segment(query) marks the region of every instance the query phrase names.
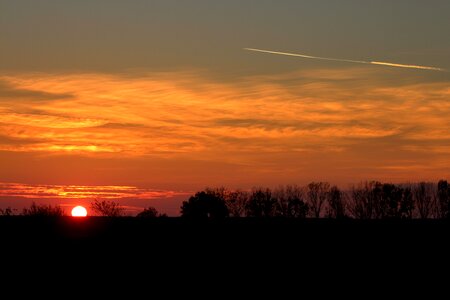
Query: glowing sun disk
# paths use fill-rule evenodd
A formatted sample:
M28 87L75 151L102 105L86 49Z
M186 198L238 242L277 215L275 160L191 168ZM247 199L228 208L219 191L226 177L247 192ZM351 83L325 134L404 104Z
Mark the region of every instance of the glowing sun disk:
M82 206L77 206L73 208L71 212L72 217L86 217L87 215L87 209Z

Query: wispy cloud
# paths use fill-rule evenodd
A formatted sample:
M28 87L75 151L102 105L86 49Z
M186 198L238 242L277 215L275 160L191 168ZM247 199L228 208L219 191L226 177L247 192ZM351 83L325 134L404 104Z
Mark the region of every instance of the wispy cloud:
M57 100L70 98L73 96L69 94L50 93L43 91L39 91L23 89L19 89L12 86L0 80L0 101L7 100L13 98L14 101L21 100L27 100L44 101Z
M0 183L0 197L20 197L34 199L104 199L113 200L136 199L147 200L165 198L169 198L181 195L185 195L189 193L173 191L148 189L149 188L140 188L132 186L86 186L64 185L43 185L31 184L9 183Z
M442 165L449 150L450 138L450 84L446 81L426 83L418 81L404 82L385 79L386 74L396 78L397 69L384 70L381 77L379 69L363 67L335 70L307 70L289 73L241 78L233 83L225 83L211 80L208 74L196 71L131 75L85 74L21 74L0 76L7 85L16 89L73 96L49 101L22 100L17 102L12 94L0 104L0 151L7 153L30 153L36 155L77 155L100 159L111 158L122 160L134 158L142 160L157 159L160 170L171 170L176 165L178 182L185 183L193 178L190 172L198 160L204 162L195 178L196 183L209 184L208 172L215 172L206 165L229 164L229 169L217 170L217 179L233 176L238 183L251 177L237 177L236 169L243 174L250 174L255 181L265 177L283 179L305 173L316 176L314 169L321 169L324 174L336 173L353 166L353 171L345 171L349 176L370 174L370 170L380 170L377 164L398 165L398 155L416 162L414 166L434 165L435 174L442 174ZM146 172L142 171L133 177L136 181ZM385 175L395 172L384 169ZM128 172L124 165L120 172ZM418 175L424 168L415 170Z

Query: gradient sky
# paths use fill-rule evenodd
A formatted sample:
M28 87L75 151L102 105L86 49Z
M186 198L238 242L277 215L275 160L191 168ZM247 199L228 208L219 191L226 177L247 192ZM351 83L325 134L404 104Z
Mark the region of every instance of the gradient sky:
M175 215L181 200L194 191L209 186L223 185L232 188L245 188L325 180L343 186L363 180L378 180L399 182L450 178L450 73L311 60L243 51L245 47L366 61L384 61L450 69L450 2L446 0L400 0L396 1L328 0L256 0L225 1L119 0L0 0L0 207L26 205L37 199L69 206L95 198L116 199L133 210L150 205Z

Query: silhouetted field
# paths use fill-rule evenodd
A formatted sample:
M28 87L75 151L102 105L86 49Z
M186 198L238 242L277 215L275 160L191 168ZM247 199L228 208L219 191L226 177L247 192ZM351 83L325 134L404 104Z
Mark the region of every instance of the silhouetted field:
M49 282L47 275L50 269L52 277L64 281L67 275L76 277L86 284L94 283L99 290L103 289L98 280L108 277L109 283L120 285L124 279L152 286L167 284L176 287L189 286L187 291L197 294L209 287L233 293L240 292L242 286L249 295L264 294L269 290L290 294L292 290L306 285L305 281L329 289L338 282L342 288L332 293L347 294L349 289L355 286L370 291L374 289L380 292L392 283L402 290L397 281L407 278L438 278L436 270L445 269L448 264L448 236L450 225L446 220L363 220L251 218L195 221L182 218L89 217L80 219L69 217L15 217L0 217L0 225L2 268L9 264L13 265L10 270L19 272L20 276L31 276L31 280L38 279L45 283Z
M0 217L0 232L3 250L24 247L50 248L56 245L63 247L95 247L115 249L121 248L150 251L183 250L181 249L200 250L208 246L216 249L257 250L261 253L272 250L294 252L334 251L337 247L344 251L368 251L380 247L401 248L405 250L418 244L446 248L450 226L450 222L446 220L360 220L348 219L344 220L326 219L290 219L274 218L270 219L248 218L231 218L218 221L210 220L190 220L182 218L134 218L122 217L118 218L100 217L77 218L69 217L16 217Z

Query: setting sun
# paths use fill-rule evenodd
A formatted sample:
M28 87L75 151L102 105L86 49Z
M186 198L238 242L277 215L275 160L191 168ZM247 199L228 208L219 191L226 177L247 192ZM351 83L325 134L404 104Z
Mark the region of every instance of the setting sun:
M72 217L85 217L87 216L87 212L86 208L85 208L81 206L77 206L73 208L71 212Z

